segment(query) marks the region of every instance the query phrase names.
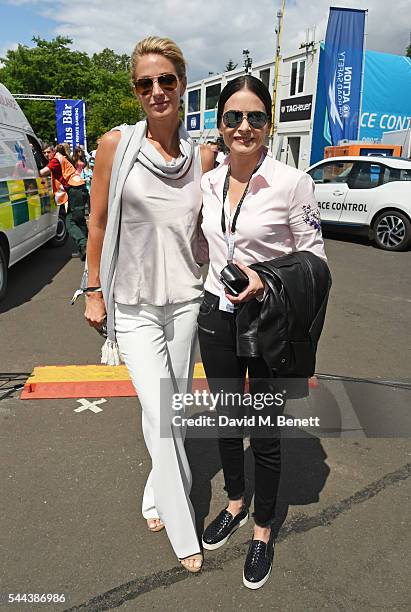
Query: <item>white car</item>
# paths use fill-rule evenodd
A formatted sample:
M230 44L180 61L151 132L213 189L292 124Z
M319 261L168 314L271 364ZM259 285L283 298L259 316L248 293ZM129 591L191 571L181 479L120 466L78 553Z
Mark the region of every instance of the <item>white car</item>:
M324 159L305 170L315 182L315 193L321 213L321 220L324 227L333 226L353 232L366 232L379 248L394 251L405 250L411 246L411 160L401 158L373 156L347 156Z

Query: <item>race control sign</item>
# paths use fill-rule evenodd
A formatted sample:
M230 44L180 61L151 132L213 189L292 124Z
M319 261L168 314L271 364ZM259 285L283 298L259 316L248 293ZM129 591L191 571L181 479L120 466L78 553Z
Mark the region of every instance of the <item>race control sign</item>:
M344 211L359 212L363 212L368 213L367 205L362 203L335 202L326 201L322 201L318 203L319 208L323 210Z

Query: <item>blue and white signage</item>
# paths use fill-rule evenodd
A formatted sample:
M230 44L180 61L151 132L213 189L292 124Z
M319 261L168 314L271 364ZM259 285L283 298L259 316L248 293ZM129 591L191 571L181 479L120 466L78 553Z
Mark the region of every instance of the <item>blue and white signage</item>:
M356 140L358 133L362 71L365 16L365 10L338 8L331 7L327 29L324 52L324 82L327 99L327 106L331 139L333 146L343 139Z
M411 128L411 58L371 51L366 56L363 100L360 137L376 141L380 141L384 132L396 130L407 130Z
M187 115L186 122L187 120L187 130L190 131L200 130L200 113L197 113L193 114Z
M384 132L395 130L406 130L411 128L411 58L390 54L372 51L367 51L365 55L364 88L359 140L369 142L380 142ZM327 93L323 88L324 56L324 49L321 48L319 73L316 98L315 114L312 139L311 164L324 158L324 147L331 145L330 124L326 107L327 99Z
M216 120L217 113L216 109L212 109L214 110L209 110L204 112L204 129L206 130L210 129L214 129L217 127Z
M60 99L56 101L56 121L57 139L58 143L68 143L73 151L77 145L81 145L86 148L87 143L86 138L85 111L85 105L83 100L78 100Z

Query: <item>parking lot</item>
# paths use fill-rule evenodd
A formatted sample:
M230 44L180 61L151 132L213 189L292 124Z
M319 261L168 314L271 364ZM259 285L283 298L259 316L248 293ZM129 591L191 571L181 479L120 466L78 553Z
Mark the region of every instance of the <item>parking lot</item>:
M361 406L367 406L367 419L381 419L381 436L370 437L365 426L331 436L313 434L283 442L284 460L279 508L279 521L284 520L276 546L272 578L258 593L245 590L241 580L243 562L251 532L251 522L231 539L226 547L205 555L204 571L194 577L179 567L164 533L150 534L140 513L140 496L150 466L142 437L139 406L135 398L109 398L100 412L74 412L79 405L75 399L21 401L13 388L38 365L99 363L100 337L84 324L81 300L73 307L68 301L80 282L82 263L71 258L72 244L57 250L43 248L11 268L8 295L0 305L1 352L0 425L0 476L2 484L1 559L1 592L65 593L65 602L42 607L51 610L105 610L120 607L125 610L231 610L257 608L279 611L336 610L405 610L410 608L409 571L410 530L409 525L411 450L409 431L411 340L410 316L411 294L410 272L411 252L385 252L372 247L366 239L327 235L326 246L333 282L326 323L318 353L317 372L356 379L342 389L345 395L338 408L346 415L348 409L363 426ZM224 506L221 469L215 440L192 440L187 443L194 479L192 495L199 529ZM361 380L392 381L392 386L371 387ZM252 493L251 456L247 451L249 497ZM27 610L28 606L13 604L4 609ZM388 421L398 424L389 430Z

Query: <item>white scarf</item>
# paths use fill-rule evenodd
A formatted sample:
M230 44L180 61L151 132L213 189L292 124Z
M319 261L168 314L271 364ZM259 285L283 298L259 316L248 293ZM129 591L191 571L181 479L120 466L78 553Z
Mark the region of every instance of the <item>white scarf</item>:
M122 361L116 340L115 329L114 304L114 287L118 254L121 204L123 188L128 175L137 159L151 171L161 176L165 176L170 179L177 179L184 175L190 166L193 158L194 145L182 123L179 128L180 150L182 154L174 166L169 166L159 152L146 141L147 123L145 119L134 126L123 125L112 129L121 131L121 139L117 147L113 162L110 183L108 201L108 216L101 256L100 271L100 280L107 313L107 339L102 349L102 355L101 362L110 365L117 365ZM83 278L82 286L88 280Z

